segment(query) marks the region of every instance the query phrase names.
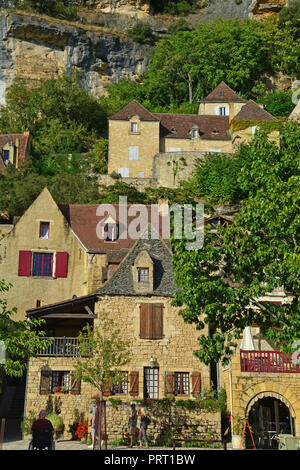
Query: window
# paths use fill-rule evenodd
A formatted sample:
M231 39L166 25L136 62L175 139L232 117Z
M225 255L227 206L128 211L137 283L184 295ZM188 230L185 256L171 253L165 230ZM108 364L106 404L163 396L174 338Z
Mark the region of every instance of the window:
M40 222L40 233L39 237L42 239L47 239L49 238L49 234L50 224L49 222Z
M108 223L104 225L104 240L107 241L115 241L117 238L117 225L114 223Z
M168 152L181 152L181 148L174 147L170 147L168 150Z
M138 282L148 282L149 280L149 268L138 268Z
M144 367L144 398L147 399L154 399L158 398L159 388L159 369L157 368Z
M139 178L144 178L145 177L145 173L143 172L139 172Z
M3 153L3 159L5 164L7 164L9 161L9 150L4 150Z
M129 177L129 168L120 168L119 167L118 172L121 176L122 177Z
M189 395L189 373L181 372L175 372L174 377L174 394L177 395Z
M18 276L25 276L46 277L67 278L68 266L68 253L66 252L47 253L26 251L21 250L19 253L19 259ZM55 259L55 273L54 270L54 257Z
M69 371L53 371L52 373L51 388L51 392L53 393L56 391L60 391L63 386L66 392L70 391L69 390Z
M53 269L53 253L34 253L33 256L33 260L32 275L35 276L48 277L52 277Z
M139 154L139 147L137 146L129 146L129 160L138 160Z
M193 129L192 132L192 138L197 138L198 136L198 130L197 129Z
M222 116L226 116L226 108L224 107L219 107L219 115Z
M218 95L220 96L224 96L224 92L223 91L219 91Z
M120 378L116 384L112 386L112 395L121 394L127 394L128 392L128 372L124 372L120 373Z
M133 133L137 133L138 131L138 124L136 123L131 123L131 132Z
M140 339L162 339L164 335L163 334L163 308L164 308L163 304L140 304Z

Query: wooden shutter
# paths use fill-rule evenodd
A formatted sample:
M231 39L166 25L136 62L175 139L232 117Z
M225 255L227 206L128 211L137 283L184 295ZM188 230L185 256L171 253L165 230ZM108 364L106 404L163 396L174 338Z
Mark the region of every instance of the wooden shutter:
M151 305L152 313L152 333L151 335L152 339L159 339L163 338L163 304L153 304Z
M165 372L165 395L173 395L175 390L174 387L174 372Z
M111 392L110 381L107 381L104 385L104 389L103 396L105 396L106 397L111 395Z
M140 304L140 339L159 339L163 337L163 304Z
M150 308L148 307L152 304L141 304L140 307L140 338L143 339L151 339L152 329L152 312Z
M139 373L137 372L131 372L129 375L129 382L130 388L129 392L131 396L138 396L139 392Z
M68 261L68 253L64 252L57 252L56 255L56 264L55 277L61 278L65 278L67 277Z
M19 251L19 262L18 275L21 276L30 276L31 274L31 251Z
M81 380L75 378L74 374L72 371L70 374L70 393L74 395L79 395L81 392Z
M52 376L50 371L41 371L40 393L40 394L45 395L50 394L51 390L51 382Z
M192 384L192 395L195 396L199 395L201 391L201 374L197 372L193 372L191 376Z

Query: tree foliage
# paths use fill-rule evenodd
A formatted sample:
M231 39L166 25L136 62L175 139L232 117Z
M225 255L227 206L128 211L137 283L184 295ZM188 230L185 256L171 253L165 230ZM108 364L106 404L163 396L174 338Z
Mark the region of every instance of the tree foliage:
M22 321L17 321L13 319L13 315L17 313L16 307L10 310L7 307L7 302L5 298L5 294L11 286L7 284L4 280L0 280L0 346L5 347L5 360L0 362L0 391L1 389L1 375L4 374L11 377L22 377L27 366L27 360L31 357L35 356L37 352L41 347L45 347L50 344L49 340L42 339L44 332L40 330L37 335L36 330L42 326L44 320L38 319Z
M173 240L175 281L181 289L175 298L175 305L184 307L181 312L186 322L196 324L198 329L202 331L208 324L210 333L199 337L199 349L196 354L202 362L208 363L219 360L228 361L244 328L255 323L260 327L261 334L277 347L290 352L294 340L300 339L299 282L300 266L299 245L300 221L299 212L300 204L299 181L300 131L299 126L288 123L282 132L282 138L280 147L268 141L267 136L262 134L256 136L252 143L242 149L247 154L238 176L238 182L241 188L248 196L242 203L241 210L235 218L233 224L226 229L219 228L217 235L206 230L203 249L196 251L186 251L184 240ZM283 286L291 301L280 306L258 300L265 294Z

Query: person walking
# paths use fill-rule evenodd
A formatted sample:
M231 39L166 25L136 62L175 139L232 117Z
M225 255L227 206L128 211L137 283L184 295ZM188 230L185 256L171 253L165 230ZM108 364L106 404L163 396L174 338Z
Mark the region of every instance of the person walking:
M129 419L129 423L131 439L130 446L128 447L133 447L133 444L136 432L137 420L137 415L136 406L134 402L131 402L130 407L131 405L131 415Z
M147 428L149 423L150 425L150 420L148 416L145 415L145 413L144 409L140 409L138 414L140 417L141 418L140 423L140 428L138 437L138 441L141 448L142 446L142 440L143 438L145 442L146 448L149 448L149 445L147 435Z

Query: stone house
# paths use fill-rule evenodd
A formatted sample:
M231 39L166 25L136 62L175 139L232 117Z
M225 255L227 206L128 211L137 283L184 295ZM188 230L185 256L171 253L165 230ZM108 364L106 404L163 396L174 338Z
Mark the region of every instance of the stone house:
M73 373L78 352L77 339L79 331L84 324L101 325L101 315L105 312L111 316L122 330L122 337L129 342L130 361L124 368L123 375L120 383L113 387L107 386L104 394L107 400L112 397L121 399L123 404L118 415L109 407L108 414L110 422L110 436L120 436L120 432L127 429L129 408L128 403L132 400L147 400L148 402L165 397L171 394L180 399L191 399L210 387L210 368L202 364L193 354L197 341L198 332L194 326L184 323L178 309L171 305L175 289L172 272L172 254L169 245L160 238L145 238L143 233L129 251L113 275L103 286L89 295L33 309L27 310L27 316L34 318L43 318L46 322L45 328L55 339L52 345L39 353L38 357L30 359L27 377L25 414L29 415L30 411L44 408L49 400L60 400L60 409L66 425L71 425L74 420L74 410L83 419L88 417L88 404L94 390L88 384L75 381ZM220 413L210 416L204 415L209 427L220 438ZM58 385L65 385L68 393L56 397L53 389ZM205 418L201 415L188 418L198 425Z
M279 135L278 129L279 121L263 109L263 105L258 105L252 101L244 100L222 81L206 98L199 103L198 114L182 114L152 113L145 109L141 104L134 100L109 119L109 141L108 174L118 174L127 179L155 179L158 185L169 187L177 186L180 178L174 183L174 171L184 173L184 177L188 178L193 170L195 160L208 152L233 153L239 144L253 137L257 128L261 127L266 129L271 135L270 137L278 141Z
M0 172L3 173L6 167L9 163L18 168L19 165L30 153L31 144L32 138L29 131L26 131L22 134L8 134L0 135Z

